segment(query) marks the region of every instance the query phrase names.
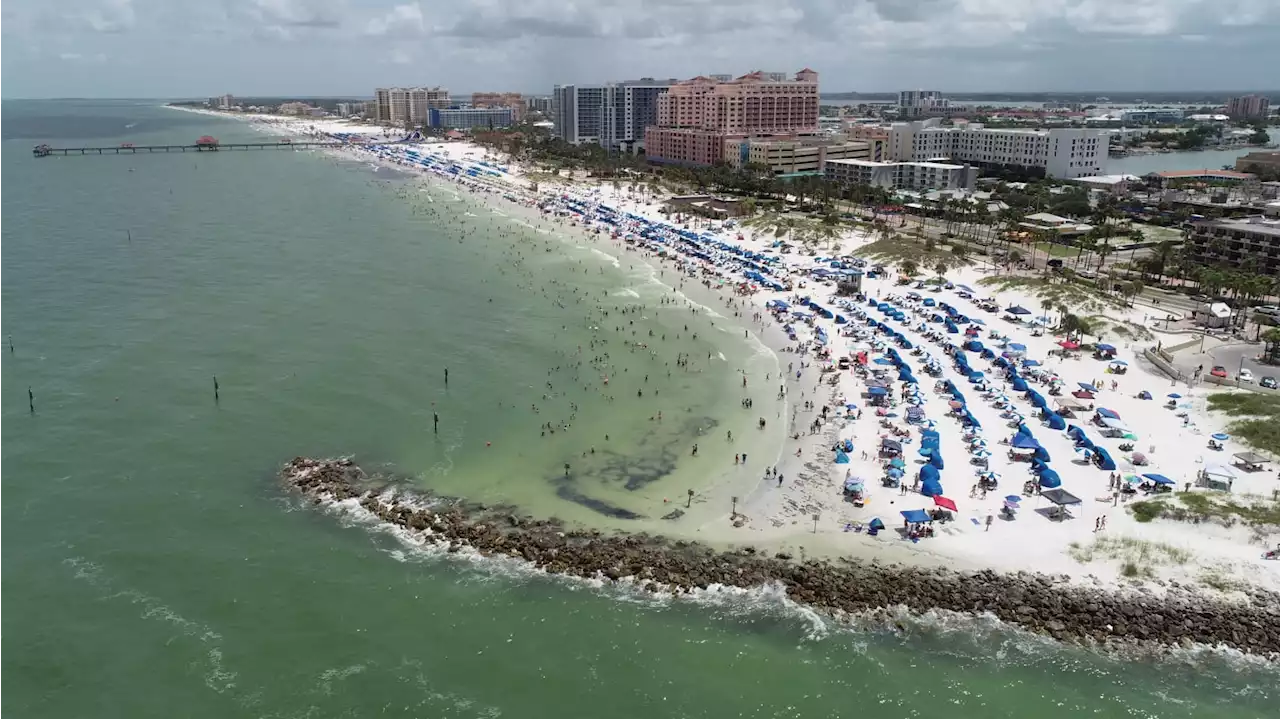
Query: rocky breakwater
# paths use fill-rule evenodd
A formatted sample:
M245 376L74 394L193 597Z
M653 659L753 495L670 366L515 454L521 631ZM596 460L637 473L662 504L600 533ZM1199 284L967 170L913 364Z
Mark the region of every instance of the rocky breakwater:
M375 488L352 461L297 458L285 465L280 475L287 485L320 503L355 499L380 520L419 534L425 541L447 546L450 553L469 548L481 554L521 559L547 572L584 578L631 579L642 589L680 593L721 585L749 588L779 582L793 600L834 614L863 614L900 606L919 612L937 609L973 614L989 613L1006 622L1061 640L1103 645L1132 644L1178 646L1189 642L1228 647L1255 655L1280 657L1280 595L1256 589L1237 602L1219 601L1185 588L1173 587L1159 596L1138 592L1111 592L1068 583L1066 578L1027 573L961 572L848 561L794 561L786 554L767 556L751 548L727 552L692 543L639 534L604 534L596 530L566 528L559 521L534 519L498 509L452 501L425 508L424 503Z

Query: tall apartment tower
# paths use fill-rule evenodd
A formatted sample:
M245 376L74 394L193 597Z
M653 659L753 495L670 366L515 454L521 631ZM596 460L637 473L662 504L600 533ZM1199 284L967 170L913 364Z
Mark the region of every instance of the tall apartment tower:
M429 121L429 110L448 108L451 104L448 90L440 87L429 88L419 87L409 88L394 87L390 88L376 88L374 95L374 106L373 119L382 124L402 125L406 123L423 124Z
M1238 97L1229 98L1226 104L1226 113L1231 119L1246 120L1265 119L1269 114L1269 100L1266 96L1256 95L1246 95Z
M552 118L556 135L571 144L595 143L609 149L632 150L644 137L645 128L657 122L658 100L670 87L673 81L645 79L600 85L557 85L552 92Z

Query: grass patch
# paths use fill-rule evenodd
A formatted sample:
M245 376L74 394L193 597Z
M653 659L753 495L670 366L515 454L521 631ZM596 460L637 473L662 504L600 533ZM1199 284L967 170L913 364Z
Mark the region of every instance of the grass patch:
M1023 291L1042 300L1049 300L1056 307L1063 305L1071 309L1072 313L1089 312L1104 312L1110 307L1119 306L1119 302L1094 287L1078 282L1068 281L1060 277L1052 276L997 275L978 279L978 284L1000 291L1013 290Z
M909 260L915 263L919 274L924 275L934 274L936 265L943 262L949 270L966 266L973 263L967 257L963 258L953 252L949 246L939 242L931 246L923 240L904 235L896 235L889 238L882 238L860 248L859 254L876 261L888 264L900 264Z
M1035 246L1039 251L1055 257L1069 257L1073 258L1080 254L1080 249L1074 246L1051 243L1038 243Z
M1280 398L1252 392L1234 393L1221 392L1210 395L1208 401L1210 409L1221 411L1236 419L1230 423L1227 431L1258 449L1274 454L1280 454Z
M1228 526L1241 523L1254 528L1280 527L1280 502L1253 495L1233 495L1208 492L1178 492L1167 498L1141 501L1130 503L1129 508L1138 522L1149 522L1157 518L1197 523L1212 521Z
M1147 500L1130 503L1129 508L1134 515L1136 521L1143 523L1151 522L1155 519L1163 516L1168 506L1166 502L1159 500Z
M1220 571L1215 569L1210 569L1200 574L1199 579L1200 583L1204 585L1222 592L1244 591L1249 588L1248 583L1228 577Z
M1086 563L1101 559L1114 559L1136 562L1141 565L1162 564L1182 564L1193 558L1192 553L1169 544L1127 537L1099 536L1086 546L1074 541L1069 546L1069 555L1081 563Z

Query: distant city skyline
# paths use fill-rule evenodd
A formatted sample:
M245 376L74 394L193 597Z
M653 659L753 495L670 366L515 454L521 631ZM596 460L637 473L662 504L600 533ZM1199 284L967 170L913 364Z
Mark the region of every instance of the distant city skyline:
M441 85L460 95L491 90L547 95L554 84L592 84L645 77L687 79L698 74L785 71L808 66L822 74L822 92L889 92L918 87L952 92L1096 92L1196 90L1227 93L1273 87L1280 62L1280 3L1263 0L840 0L611 0L569 5L548 0L493 0L432 4L387 0L228 0L210 4L176 0L7 0L2 7L2 97L169 98L234 94L240 96L371 96L373 87Z

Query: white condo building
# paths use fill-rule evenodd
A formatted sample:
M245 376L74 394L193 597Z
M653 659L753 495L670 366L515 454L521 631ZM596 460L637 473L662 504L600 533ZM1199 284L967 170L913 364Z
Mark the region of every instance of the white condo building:
M1105 174L1108 155L1109 136L1106 130L1065 128L1043 129L988 129L977 123L955 126L942 126L938 118L913 122L896 123L891 126L888 153L891 160L901 162L920 162L944 158L986 169L1015 168L1052 178L1067 179Z
M555 85L553 92L552 119L556 136L571 144L595 143L610 149L633 149L637 144L642 145L646 126L657 124L657 97L668 90L674 81L645 78L640 80L589 86L581 85Z

